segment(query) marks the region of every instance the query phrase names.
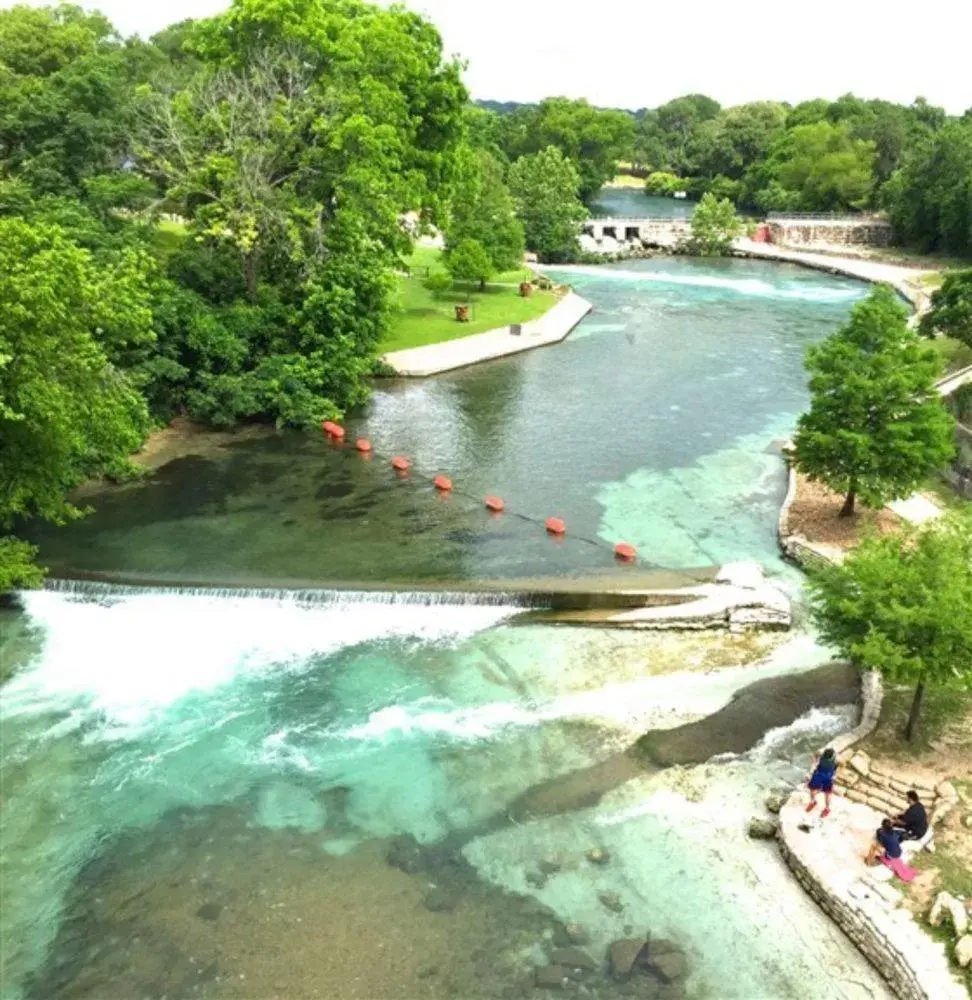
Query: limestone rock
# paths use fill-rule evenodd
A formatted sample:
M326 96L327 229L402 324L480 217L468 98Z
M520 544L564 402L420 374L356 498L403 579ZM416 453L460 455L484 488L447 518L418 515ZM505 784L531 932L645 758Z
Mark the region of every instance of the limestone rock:
M531 871L526 874L525 879L526 883L530 886L537 889L542 889L546 884L548 880L548 876L542 872L536 871Z
M668 939L651 937L649 948L649 952L652 960L656 957L674 952L681 952L682 950L678 944Z
M569 970L564 967L556 965L550 965L537 968L535 976L536 986L544 988L564 988L566 984L570 981Z
M597 968L597 964L585 950L577 946L554 948L550 954L550 964L563 966L570 969L581 969L585 971L592 971Z
M326 810L317 800L310 790L283 781L275 783L261 792L255 819L259 826L273 830L281 830L291 828L307 833L317 832L325 826L327 817Z
M955 943L955 956L958 963L962 968L967 968L972 962L972 935L965 934Z
M929 922L934 926L940 926L947 916L959 937L965 935L968 928L969 918L963 902L957 899L947 892L940 892L935 900L929 915Z
M624 905L618 893L614 892L601 892L598 896L599 900L604 907L615 912L619 913L623 911Z
M780 813L787 800L788 796L781 793L772 793L766 797L765 803L767 810L771 813L776 814Z
M597 847L589 850L586 856L591 863L602 865L607 864L610 860L610 853L603 848Z
M688 970L688 963L683 953L679 951L672 951L665 954L651 957L651 967L658 977L665 983L669 983L684 977Z
M589 933L585 927L578 923L567 923L564 928L568 939L572 944L581 945L586 944L590 939Z
M611 968L616 977L627 977L642 954L648 948L648 941L643 939L622 939L614 942L610 947L609 953Z
M859 751L850 758L849 766L860 775L864 777L868 777L870 770L870 759L863 751Z
M768 840L773 839L777 836L778 826L777 821L759 817L754 817L749 820L748 834L750 838Z
M737 562L723 565L716 578L716 582L744 589L756 590L761 588L765 581L763 569L760 564L752 562Z
M422 870L425 866L425 854L422 847L414 837L404 835L395 838L391 843L386 855L386 861L392 867L397 868L408 874L414 874Z
M452 894L440 887L432 887L426 894L424 900L425 907L432 912L450 912L455 909L456 902Z
M958 793L954 786L951 782L945 781L938 785L936 789L937 795L948 802L957 803L959 799Z
M963 823L966 828L972 829L972 812L964 817Z

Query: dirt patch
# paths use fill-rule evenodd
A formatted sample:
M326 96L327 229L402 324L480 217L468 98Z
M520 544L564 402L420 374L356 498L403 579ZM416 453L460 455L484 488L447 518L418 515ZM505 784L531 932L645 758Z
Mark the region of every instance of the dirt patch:
M194 423L186 418L180 417L175 419L166 427L152 433L140 451L131 457L133 461L140 468L153 471L176 459L192 455L212 456L221 452L229 445L273 435L276 431L267 425L248 425L229 430L218 430Z
M859 507L855 515L849 518L839 517L845 499L821 483L813 482L798 472L796 496L789 512L788 534L801 536L811 543L827 545L846 550L855 547L867 532L876 530L883 535L898 530L902 522L898 516L886 508L877 511Z

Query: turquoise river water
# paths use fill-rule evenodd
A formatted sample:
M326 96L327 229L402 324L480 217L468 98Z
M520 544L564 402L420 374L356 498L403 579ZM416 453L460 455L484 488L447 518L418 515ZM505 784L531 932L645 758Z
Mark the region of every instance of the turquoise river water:
M805 396L800 355L844 316L862 289L848 282L754 264L654 261L607 269L562 271L597 310L564 345L442 378L383 387L354 423L383 451L409 453L419 470L450 472L473 499L437 500L426 486L308 436L245 437L169 464L146 483L107 492L92 518L38 541L60 577L99 572L270 586L285 580L403 582L393 594L123 587L63 582L0 611L0 864L0 997L4 1000L508 998L549 995L533 982L571 923L583 925L596 966L576 989L598 997L862 1000L889 996L872 970L792 883L771 846L748 840L745 823L767 792L800 779L812 747L854 722L853 704L813 710L738 756L724 755L702 765L625 775L599 802L511 822L508 808L536 786L613 758L642 732L706 718L752 681L807 670L828 659L809 636L659 636L518 624L515 598L414 595L405 582L580 575L602 572L616 537L636 542L654 565L680 567L739 557L773 560L772 527L783 479L775 443L789 434ZM686 975L666 985L645 975L628 985L604 975L603 958L611 941L638 933L668 939L685 958ZM485 518L475 497L498 491L515 511L564 515L576 537L556 546L530 520ZM586 860L591 847L608 851L607 865Z

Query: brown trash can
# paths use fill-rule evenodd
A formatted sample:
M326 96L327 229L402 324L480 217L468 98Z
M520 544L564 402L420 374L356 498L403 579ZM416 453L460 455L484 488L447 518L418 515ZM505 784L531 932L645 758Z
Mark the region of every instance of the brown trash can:
M469 322L469 306L464 304L457 304L455 307L455 315L458 322L464 323Z

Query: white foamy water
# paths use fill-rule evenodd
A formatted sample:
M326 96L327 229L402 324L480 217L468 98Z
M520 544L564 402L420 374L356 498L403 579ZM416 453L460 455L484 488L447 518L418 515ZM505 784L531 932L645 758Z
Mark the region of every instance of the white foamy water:
M860 297L860 291L852 287L835 287L832 283L822 284L809 281L791 281L775 283L755 278L731 278L710 274L673 273L609 268L590 265L559 265L553 269L556 273L583 275L609 281L701 288L712 288L737 294L746 297L781 299L826 303L850 302Z
M519 609L509 606L456 606L355 602L308 606L286 598L190 596L159 591L125 595L97 603L56 592L37 591L22 596L28 614L44 635L44 651L37 663L15 676L0 692L4 716L72 709L103 716L116 736L133 736L159 713L190 694L212 691L241 679L274 670L304 670L315 660L357 645L391 639L412 639L424 643L452 643L501 622Z

